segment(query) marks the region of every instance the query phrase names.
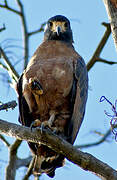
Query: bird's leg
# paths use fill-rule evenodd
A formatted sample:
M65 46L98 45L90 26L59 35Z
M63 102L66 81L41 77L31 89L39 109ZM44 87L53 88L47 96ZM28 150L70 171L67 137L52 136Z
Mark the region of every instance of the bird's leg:
M52 127L52 126L54 122L56 113L54 112L50 112L50 117L48 121L45 121L41 123L41 131L43 131L43 128L46 127L50 128L52 131L56 132L57 128L56 127Z
M51 112L50 115L50 116L49 120L41 122L39 119L37 119L32 122L30 127L32 131L32 128L40 127L41 128L41 132L43 132L43 129L47 127L50 129L54 132L58 131L57 130L57 128L56 127L52 127L52 126L54 122L56 113L55 112Z

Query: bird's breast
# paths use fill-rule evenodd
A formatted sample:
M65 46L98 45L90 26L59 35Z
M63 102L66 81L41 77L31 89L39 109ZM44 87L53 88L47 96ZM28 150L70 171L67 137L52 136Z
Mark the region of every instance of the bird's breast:
M60 94L64 97L67 96L72 86L73 76L73 63L71 58L71 60L69 59L68 61L68 57L58 57L44 60L43 59L38 61L38 63L34 64L30 68L26 73L27 79L33 78L38 79L42 87L45 94L47 94L51 95L52 93L56 94Z

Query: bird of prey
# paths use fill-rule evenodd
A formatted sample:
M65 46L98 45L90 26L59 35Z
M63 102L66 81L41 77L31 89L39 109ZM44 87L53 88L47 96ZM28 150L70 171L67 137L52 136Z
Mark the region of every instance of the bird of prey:
M73 46L73 39L72 32L69 20L65 17L61 15L56 15L47 21L44 33L44 39L41 45L37 49L20 78L17 84L17 88L19 104L19 109L20 115L19 120L21 124L31 128L41 126L39 127L48 128L56 134L70 143L73 144L75 140L83 119L85 111L85 107L87 99L88 87L88 78L86 66L83 59L75 50ZM38 174L45 173L50 177L54 177L56 168L63 166L65 157L62 155L57 153L50 148L40 143L39 144L28 142L30 148L35 155L35 161L33 170L34 174Z

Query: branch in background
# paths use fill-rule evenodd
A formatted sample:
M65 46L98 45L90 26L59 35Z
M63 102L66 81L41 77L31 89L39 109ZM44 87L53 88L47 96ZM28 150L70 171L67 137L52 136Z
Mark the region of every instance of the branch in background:
M6 178L4 179L9 180L9 178L10 176L10 179L15 180L16 171L17 163L17 151L19 147L20 146L22 141L20 140L15 140L15 141L9 148L9 159L8 166L6 168L6 174L5 172Z
M25 16L24 9L23 5L20 0L17 0L18 5L20 10L20 15L22 23L23 32L24 36L23 34L24 40L24 69L25 69L28 63L29 53L29 41L28 32L26 20Z
M8 71L7 65L6 67L3 63L1 63L0 61L0 68L2 68ZM0 58L1 58L1 57L0 56Z
M7 147L9 148L10 146L9 142L6 140L4 136L0 134L0 138Z
M24 65L23 69L25 69L28 63L29 53L29 38L30 36L43 31L44 29L45 23L43 23L39 29L32 32L28 32L27 24L25 16L24 9L23 5L20 0L17 0L17 3L19 7L20 11L18 11L9 7L7 2L6 0L4 5L0 4L1 9L2 8L6 8L6 9L11 11L19 15L21 19L23 31L24 47Z
M0 32L4 31L5 30L6 30L5 24L4 23L2 28L0 28Z
M16 101L10 101L10 102L2 104L1 106L0 104L0 111L3 110L8 110L8 108L14 109L17 105Z
M111 33L111 31L110 24L106 23L102 23L102 26L103 24L106 28L106 30L99 44L94 53L92 57L87 64L87 70L89 71L92 67L98 60L103 49Z
M15 81L15 83L16 81L17 83L19 76L15 69L6 55L3 49L0 47L0 53L3 58L8 69L8 72L12 79L13 78Z
M117 51L117 0L103 0L105 7L108 15L108 19L109 17L111 27L113 39L115 44L116 49Z
M40 28L39 29L28 33L29 36L33 35L37 33L42 32L44 31L44 27L46 23L42 23Z
M117 62L113 61L108 61L104 59L100 58L99 59L98 57L97 62L100 62L111 65L116 64L117 64Z
M39 143L39 141L47 146L51 148L58 153L60 153L64 155L67 159L76 164L85 170L87 170L93 172L98 176L98 174L104 178L107 179L111 179L116 180L117 178L117 174L116 170L115 170L108 165L99 160L93 156L91 154L82 152L79 150L78 150L70 144L61 138L54 134L49 130L43 130L43 134L41 131L41 129L37 128L32 130L32 131L27 127L21 126L11 123L6 122L2 120L0 120L0 129L1 133L5 134L9 136L14 137L21 140L24 140L36 143ZM14 160L11 162L14 163Z
M4 5L2 4L0 4L0 7L8 10L12 12L18 14L16 15L20 15L22 14L18 11L12 8L8 5L7 1L6 0Z
M22 159L18 158L17 160L16 167L17 169L24 166L24 167L28 167L32 159L32 156L29 156L29 157Z
M106 141L109 136L112 132L112 131L111 127L110 129L108 129L106 133L102 135L104 136L99 140L95 142L91 143L90 143L79 145L74 146L79 149L87 148L91 147L96 146Z
M23 179L24 180L28 180L28 179L32 173L32 170L34 166L35 157L33 157L31 161L27 171Z

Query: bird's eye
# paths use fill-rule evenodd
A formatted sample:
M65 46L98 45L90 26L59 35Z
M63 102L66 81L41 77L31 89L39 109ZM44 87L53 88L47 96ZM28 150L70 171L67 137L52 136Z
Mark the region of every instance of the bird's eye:
M49 22L49 26L52 27L53 23L51 22Z
M64 25L67 29L68 26L68 23L66 21Z

